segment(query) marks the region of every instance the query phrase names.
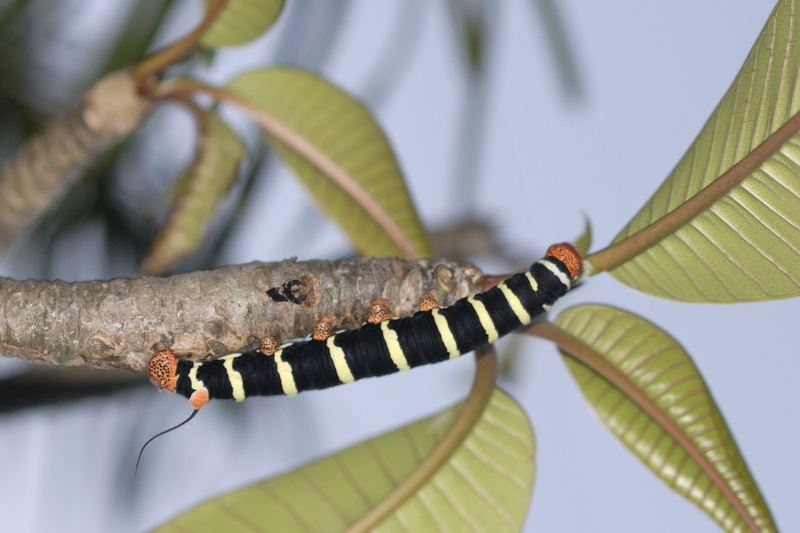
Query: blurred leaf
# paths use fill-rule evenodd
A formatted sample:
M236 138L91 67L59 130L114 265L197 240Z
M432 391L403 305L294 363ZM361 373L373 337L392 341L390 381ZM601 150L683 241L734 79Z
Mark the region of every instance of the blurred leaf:
M266 131L268 141L305 184L323 211L342 227L361 255L380 256L400 255L408 257L433 255L426 233L418 218L398 165L387 139L368 111L354 99L322 79L309 73L288 69L276 68L244 73L230 82L228 89L254 106L250 113Z
M598 269L615 268L610 273L623 283L646 293L682 301L711 302L759 301L800 295L800 137L800 85L797 80L800 73L800 8L794 0L783 0L777 5L732 85L688 151L658 191L614 240L615 244L589 260ZM627 246L627 252L609 261L612 252L616 254Z
M235 181L239 164L244 156L245 150L239 137L213 111L200 111L200 123L194 161L179 185L171 213L156 237L150 250L142 265L142 273L147 274L159 273L169 269L178 261L197 250L219 203Z
M353 526L368 512L390 500L391 506L374 531L429 531L433 530L515 532L522 528L532 491L534 442L529 422L520 407L504 392L495 390L479 421L458 447L423 472L422 485L408 497L392 502L400 486L411 481L411 476L419 475L421 466L453 424L462 405L358 445L284 475L233 492L201 504L156 530L160 532L206 531L321 532L341 531Z
M585 218L584 231L573 243L578 252L583 256L587 254L592 244L592 229L591 224L588 218Z
M489 29L491 28L490 17L496 16L495 11L497 7L491 3L460 0L448 0L449 9L448 13L453 26L457 49L461 52L461 57L465 67L470 76L479 77L485 73L488 43L487 37L491 37Z
M583 98L585 90L571 42L568 29L562 14L563 8L559 6L559 2L552 0L529 0L528 4L532 6L541 21L541 27L554 62L563 93L567 98L576 99Z
M283 0L229 0L222 11L214 22L202 36L200 42L204 47L211 48L240 45L259 37L273 24L279 15L284 5ZM219 0L206 0L206 5L208 9Z
M568 309L557 317L555 324L571 337L570 343L545 335L558 343L567 364L586 398L601 419L627 447L669 486L695 503L725 530L758 532L777 531L769 510L757 487L709 390L690 357L675 340L658 327L633 314L604 305L583 305Z
M142 58L151 44L154 36L165 20L174 4L174 0L139 0L135 5L131 5L124 24L114 35L115 41L102 70L106 72L117 70L129 66Z

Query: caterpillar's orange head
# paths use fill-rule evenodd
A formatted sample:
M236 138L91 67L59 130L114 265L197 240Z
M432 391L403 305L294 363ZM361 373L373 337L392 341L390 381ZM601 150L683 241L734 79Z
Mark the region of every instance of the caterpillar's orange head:
M561 243L550 246L547 251L546 257L552 257L557 259L565 265L570 273L570 277L574 280L580 275L583 269L581 257L575 247L568 243Z
M161 390L165 390L172 393L175 389L177 384L177 373L178 359L170 348L165 348L154 353L149 362L147 371L147 375L151 382Z

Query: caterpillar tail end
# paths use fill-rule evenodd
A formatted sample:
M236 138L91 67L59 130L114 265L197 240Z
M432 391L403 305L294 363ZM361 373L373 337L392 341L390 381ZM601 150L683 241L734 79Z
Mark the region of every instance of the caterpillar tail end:
M158 387L159 391L163 391L174 392L177 385L177 374L178 360L173 351L169 348L165 348L155 352L151 358L147 370L147 375L151 382Z
M547 251L545 257L552 257L564 264L569 272L573 281L579 277L583 270L582 260L580 254L574 246L568 243L561 243L550 246Z
M189 398L189 402L195 410L195 412L202 408L204 406L209 403L210 399L209 392L206 388L195 390Z

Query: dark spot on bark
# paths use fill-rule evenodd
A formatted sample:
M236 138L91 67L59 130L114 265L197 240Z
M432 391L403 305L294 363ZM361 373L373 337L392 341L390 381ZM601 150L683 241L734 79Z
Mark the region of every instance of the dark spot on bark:
M267 295L275 302L287 302L299 305L309 308L316 305L316 278L307 274L302 274L296 279L284 283L279 287L273 287L266 291Z

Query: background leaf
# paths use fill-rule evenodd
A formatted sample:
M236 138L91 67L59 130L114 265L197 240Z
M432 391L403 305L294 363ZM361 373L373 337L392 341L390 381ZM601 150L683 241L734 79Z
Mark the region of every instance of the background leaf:
M584 222L584 231L578 238L574 240L573 244L582 257L586 256L592 244L592 227L590 222L587 217Z
M323 211L333 220L339 224L362 255L381 256L432 256L433 252L424 229L418 218L395 157L383 133L366 108L345 93L313 74L282 68L246 72L230 82L228 89L256 107L250 112L265 130L270 143L304 183Z
M204 47L211 48L240 45L256 38L262 34L275 22L283 7L283 0L228 0L227 4L214 22L199 40ZM219 0L206 0L206 6L209 7Z
M198 248L220 201L235 181L239 165L246 152L240 139L216 113L211 111L200 111L198 116L200 123L194 161L178 187L173 208L166 222L157 235L149 252L143 263L142 270L143 274L152 274L165 271Z
M610 272L618 280L638 290L662 297L685 301L726 302L766 300L800 295L800 139L799 130L800 94L797 77L800 73L800 24L795 0L784 0L777 5L732 85L686 154L656 193L615 239L617 243L659 220L717 180L716 191L700 215L670 232L654 246ZM721 181L717 178L746 157L742 167ZM756 148L765 141L761 149L765 154L757 153Z
M201 504L158 529L162 533L182 531L272 531L281 532L340 531L352 525L367 512L386 498L415 471L453 424L462 406L458 405L439 414L373 439L279 477L247 487ZM430 531L432 527L455 531L519 532L523 524L532 491L534 442L531 427L522 409L504 392L495 390L479 421L458 448L443 462L439 464L419 490L405 500L376 527L377 531Z
M565 361L589 403L611 431L653 471L672 488L695 503L726 531L777 531L771 514L735 443L733 438L704 381L689 356L675 340L652 323L625 311L602 305L583 305L568 309L557 317L555 325L580 340L572 346L559 342Z

